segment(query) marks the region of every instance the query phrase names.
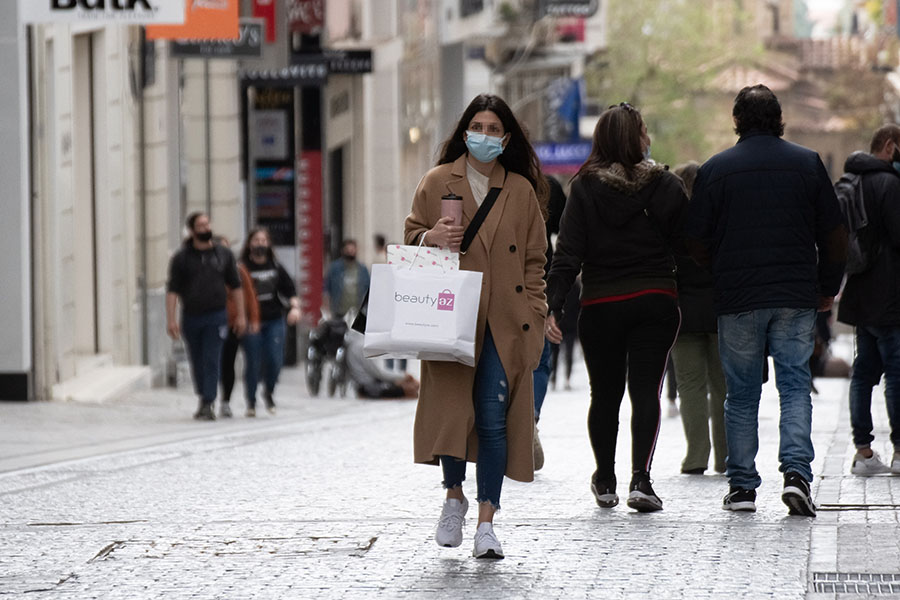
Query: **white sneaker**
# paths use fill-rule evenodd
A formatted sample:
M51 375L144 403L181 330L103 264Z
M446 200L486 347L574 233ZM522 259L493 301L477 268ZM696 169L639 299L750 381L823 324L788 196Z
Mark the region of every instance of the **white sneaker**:
M464 497L461 502L455 499L445 499L442 510L435 533L435 540L438 545L444 547L458 547L462 542L462 529L465 521L465 517L468 507L468 501Z
M893 470L883 463L878 454L874 451L872 456L867 458L863 456L859 451L854 455L851 470L851 474L862 476L867 476L891 472ZM897 460L897 454L895 453L895 458L894 462L900 467L900 461ZM900 472L900 468L898 468L898 472Z
M677 404L675 400L671 400L668 402L667 417L672 418L679 416L679 409Z
M534 469L536 471L540 470L544 464L544 453L540 439L537 426L535 425L533 436L533 447Z
M896 474L900 474L900 451L894 451L892 461L890 469L891 473Z
M475 558L496 559L503 559L504 555L500 544L493 530L491 523L486 522L479 524L475 534L473 555Z

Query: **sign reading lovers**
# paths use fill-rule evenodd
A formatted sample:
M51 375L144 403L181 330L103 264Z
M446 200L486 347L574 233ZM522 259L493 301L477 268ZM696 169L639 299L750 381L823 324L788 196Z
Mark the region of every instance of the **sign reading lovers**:
M20 20L25 24L48 23L74 23L79 22L141 24L182 24L185 19L185 0L18 0Z

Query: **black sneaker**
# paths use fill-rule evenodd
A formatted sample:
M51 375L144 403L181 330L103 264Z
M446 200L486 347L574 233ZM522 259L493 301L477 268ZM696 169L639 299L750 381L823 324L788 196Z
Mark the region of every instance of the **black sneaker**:
M215 421L215 415L213 411L212 403L201 403L197 411L192 418L198 420Z
M591 484L591 490L599 507L610 508L617 506L619 499L616 493L616 479L614 475L611 479L599 479L597 471L592 475Z
M788 506L790 515L816 517L817 509L812 499L809 484L801 475L792 471L784 474L784 486L782 496L782 501Z
M233 415L229 403L225 402L220 403L219 416L222 418L231 418Z
M631 483L629 487L629 495L626 504L631 508L641 512L651 512L662 510L663 504L661 500L655 493L652 487L649 473L645 472L634 472Z
M723 510L754 512L756 511L755 498L756 500L756 491L752 489L746 489L730 487L730 492L723 498Z

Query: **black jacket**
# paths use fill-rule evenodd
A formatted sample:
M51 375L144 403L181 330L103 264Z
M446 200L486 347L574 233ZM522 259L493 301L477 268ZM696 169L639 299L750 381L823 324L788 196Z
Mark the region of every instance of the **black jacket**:
M682 181L660 164L645 161L636 165L633 178L629 179L620 165L579 175L574 179L563 216L547 287L548 304L551 311L558 311L564 306L566 296L578 273L582 272L582 300L624 295L648 289L676 289L673 251L681 247L681 234L687 198Z
M222 246L214 245L209 250L197 250L189 238L170 261L167 290L180 296L183 312L190 315L199 315L210 312L226 310L227 288L236 289L241 287L241 281L237 270L235 258L230 250Z
M838 321L859 326L900 326L900 176L890 163L861 152L850 155L845 164L844 171L862 175L863 196L870 227L874 226L874 237L880 249L872 268L862 273L848 276L839 304Z
M676 256L676 261L678 268L678 299L681 315L680 333L717 333L717 320L714 305L713 277L707 268L698 265L692 258L685 256Z
M840 288L846 254L846 231L831 181L817 153L769 134L759 132L743 135L735 146L712 157L699 169L688 213L686 235L698 260L710 259L714 281L716 312L721 315L765 308L814 308L818 306L818 296L835 296Z

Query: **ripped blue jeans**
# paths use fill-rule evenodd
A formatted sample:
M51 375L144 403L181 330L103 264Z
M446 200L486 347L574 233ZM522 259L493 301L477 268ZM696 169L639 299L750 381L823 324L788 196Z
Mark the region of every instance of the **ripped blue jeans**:
M489 503L499 510L501 490L507 462L507 442L506 425L509 402L509 387L506 375L489 328L485 332L482 350L476 369L473 396L475 412L475 424L479 442L476 464L477 501ZM466 461L450 456L440 456L444 477L443 486L448 489L462 485L465 478Z

